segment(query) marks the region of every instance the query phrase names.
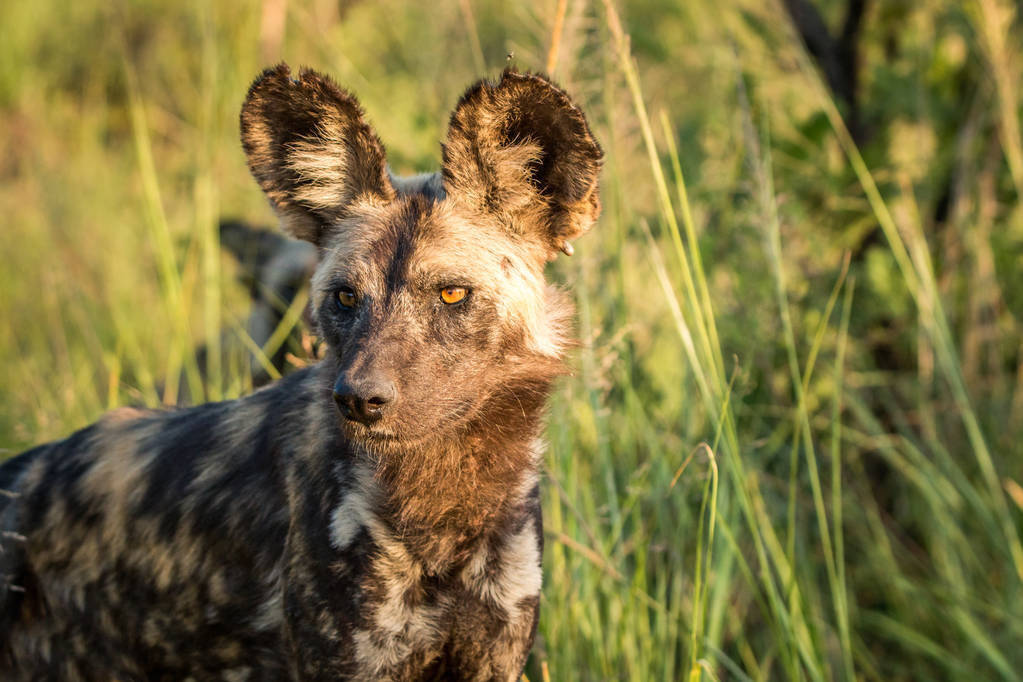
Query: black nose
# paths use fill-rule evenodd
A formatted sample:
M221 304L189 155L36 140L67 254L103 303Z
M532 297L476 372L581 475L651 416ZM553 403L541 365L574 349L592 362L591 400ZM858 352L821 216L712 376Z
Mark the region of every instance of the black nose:
M350 382L342 375L335 384L333 397L342 415L351 420L360 422L368 426L382 417L386 407L394 400L396 392L393 382L380 375L370 375Z

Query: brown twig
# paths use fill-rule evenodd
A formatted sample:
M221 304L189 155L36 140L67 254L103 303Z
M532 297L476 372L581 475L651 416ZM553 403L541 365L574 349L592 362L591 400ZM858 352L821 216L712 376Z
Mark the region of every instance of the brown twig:
M567 0L558 0L550 47L548 52L546 64L546 71L549 75L553 75L558 61L559 51L564 27L564 23L567 7Z
M486 64L471 5L470 0L460 0L459 5L470 39L473 56L476 68L479 73L485 71Z
M262 7L259 39L261 56L264 64L271 64L280 60L287 15L287 0L263 0Z

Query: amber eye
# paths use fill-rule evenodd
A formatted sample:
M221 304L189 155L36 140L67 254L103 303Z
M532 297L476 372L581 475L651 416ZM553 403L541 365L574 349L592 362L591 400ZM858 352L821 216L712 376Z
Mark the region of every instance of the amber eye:
M442 301L446 304L450 305L459 303L464 300L468 293L467 289L463 287L457 287L453 286L443 288L440 293Z
M337 294L338 303L345 308L353 308L356 304L356 293L351 289L346 287L339 290Z

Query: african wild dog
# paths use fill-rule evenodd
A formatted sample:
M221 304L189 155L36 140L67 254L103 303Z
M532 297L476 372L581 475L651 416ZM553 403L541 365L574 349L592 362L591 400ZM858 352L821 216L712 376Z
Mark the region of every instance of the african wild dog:
M284 64L265 72L249 90L241 115L242 141L252 171L289 233L316 244L320 260L312 280L312 305L319 333L329 346L324 360L242 399L174 411L118 410L62 441L31 450L0 467L0 487L13 491L0 515L5 537L0 567L10 586L0 598L0 679L516 679L524 665L537 625L542 541L538 490L541 414L566 343L571 308L564 294L544 283L544 264L590 227L599 212L597 181L603 155L582 114L565 93L540 76L507 71L498 83L480 82L464 93L451 118L439 174L408 179L390 177L382 147L354 98L319 73L303 70L296 81Z

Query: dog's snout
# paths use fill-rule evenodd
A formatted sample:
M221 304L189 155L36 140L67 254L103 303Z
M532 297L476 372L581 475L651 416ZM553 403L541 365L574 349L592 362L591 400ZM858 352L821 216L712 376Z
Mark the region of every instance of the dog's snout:
M388 405L393 402L396 396L396 390L393 382L383 375L373 375L349 382L344 376L340 377L334 387L333 397L342 415L351 420L360 422L368 426L382 417Z

